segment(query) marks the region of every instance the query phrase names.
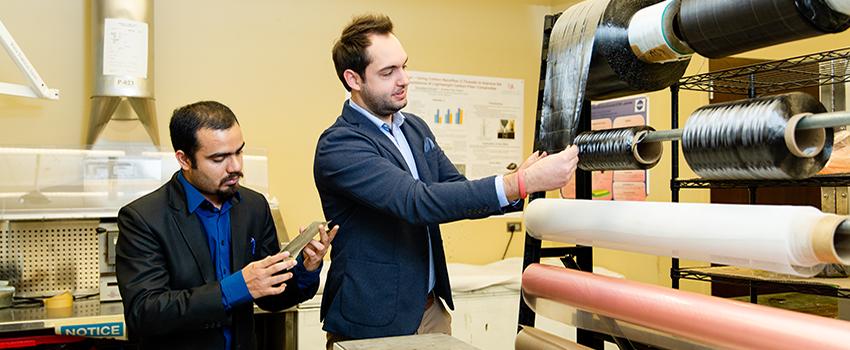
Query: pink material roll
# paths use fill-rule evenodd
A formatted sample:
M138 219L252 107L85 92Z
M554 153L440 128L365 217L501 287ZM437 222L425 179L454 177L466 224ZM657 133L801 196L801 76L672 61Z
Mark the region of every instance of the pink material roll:
M697 341L715 347L729 349L850 349L850 323L833 319L698 294L625 280L616 279L557 267L534 264L525 269L522 280L523 296L533 310L535 296L574 306L580 309Z

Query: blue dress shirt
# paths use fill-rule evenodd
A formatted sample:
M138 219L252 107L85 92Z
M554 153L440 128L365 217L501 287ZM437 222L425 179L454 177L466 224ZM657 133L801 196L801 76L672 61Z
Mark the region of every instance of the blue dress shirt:
M207 237L211 258L215 265L216 279L220 282L222 294L222 302L225 310L230 310L233 306L248 302L253 300L248 289L241 270L231 274L231 223L229 210L241 200L238 192L229 200L224 202L220 208L216 208L190 183L186 180L181 171L177 176L185 190L188 208L188 212L196 214L200 220ZM299 288L303 289L314 283L318 283L320 268L312 272L307 272L300 260L295 269L294 276L298 276L297 283ZM226 350L231 350L232 334L230 327L224 326L223 333L225 338ZM255 243L252 242L252 251L256 248Z

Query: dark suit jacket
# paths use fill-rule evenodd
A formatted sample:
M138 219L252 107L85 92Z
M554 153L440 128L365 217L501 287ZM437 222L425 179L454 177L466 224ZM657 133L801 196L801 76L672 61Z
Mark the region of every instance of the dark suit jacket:
M397 147L370 121L346 102L340 117L319 138L314 163L314 175L326 218L341 226L331 249L331 264L322 300L321 313L326 331L351 338L361 338L413 334L420 324L426 301L429 265L427 235L431 238L436 278L435 294L453 308L452 300L439 224L462 219L479 218L502 212L494 185L494 177L468 181L459 173L437 144L434 136L421 118L407 113L401 128L411 148L420 179L414 179Z
M233 349L255 349L255 345L252 302L236 306L227 313L223 307L220 283L216 280L215 265L211 258L206 235L198 216L188 213L185 192L175 174L170 181L155 191L123 207L118 214L119 235L116 250L116 268L119 287L124 306L125 319L131 339L140 341L143 348L158 349L224 349L223 325L230 325L233 336ZM262 195L249 189L239 188L240 199L231 209L231 272L239 271L250 262L277 253L280 249L268 203ZM290 307L313 296L318 288L317 283L306 290L298 289L297 275L287 282L287 287L282 294L258 299L254 302L264 310L275 311ZM251 237L256 240L256 250L252 256L250 244Z

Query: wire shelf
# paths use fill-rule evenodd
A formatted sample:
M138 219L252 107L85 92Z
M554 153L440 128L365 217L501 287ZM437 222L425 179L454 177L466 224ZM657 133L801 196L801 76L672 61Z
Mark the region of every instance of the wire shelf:
M713 188L717 189L736 188L785 187L839 187L850 186L850 174L835 176L815 176L810 178L797 180L711 180L695 178L696 179L677 179L671 180L671 188L678 189L708 189Z
M713 267L711 268L693 268L671 269L671 274L679 277L677 278L701 281L716 282L733 285L746 286L753 288L766 287L773 287L780 286L788 291L801 293L844 298L850 298L850 289L843 287L834 286L825 284L800 282L799 280L775 280L753 279L730 276L718 273L712 273L711 269L717 269L723 267Z
M679 88L688 90L743 95L747 96L752 89L759 95L763 95L807 87L837 84L850 81L850 47L785 59L755 64L702 74L685 77L679 81Z

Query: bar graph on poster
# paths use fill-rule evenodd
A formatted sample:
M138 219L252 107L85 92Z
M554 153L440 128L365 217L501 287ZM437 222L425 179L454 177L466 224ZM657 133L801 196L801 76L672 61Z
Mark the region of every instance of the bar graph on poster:
M520 164L524 158L522 153L523 137L523 80L514 79L409 71L410 81L407 107L402 111L415 114L425 120L435 135L437 143L461 173L470 179L475 179L508 172L507 167L510 163Z

